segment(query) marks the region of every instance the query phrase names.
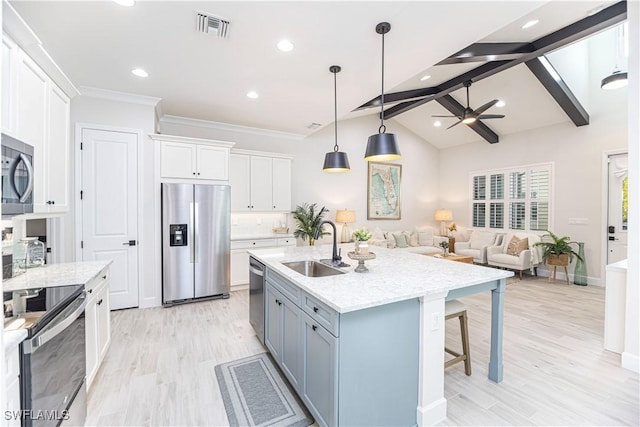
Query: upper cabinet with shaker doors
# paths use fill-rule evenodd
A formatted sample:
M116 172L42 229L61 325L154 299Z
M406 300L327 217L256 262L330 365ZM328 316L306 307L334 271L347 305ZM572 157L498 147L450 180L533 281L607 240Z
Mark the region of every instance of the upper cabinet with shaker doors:
M4 34L3 39L2 89L3 93L2 116L2 131L34 147L34 214L43 213L63 213L68 211L69 191L70 104L70 98L45 72L35 61L12 40Z
M230 160L231 168L229 180L232 188L231 203L231 212L291 212L291 172L292 156L275 153L258 152L234 149Z
M172 179L191 179L225 181L229 181L229 152L234 143L177 136L157 134L149 136L154 140L160 142L160 172L161 178Z

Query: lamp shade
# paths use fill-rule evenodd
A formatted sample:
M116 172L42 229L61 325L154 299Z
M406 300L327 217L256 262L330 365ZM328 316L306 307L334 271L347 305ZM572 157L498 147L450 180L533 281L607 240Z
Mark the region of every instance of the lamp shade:
M326 153L323 168L323 172L345 172L350 170L350 167L347 155L347 153L338 151L334 151Z
M628 76L627 72L621 72L617 70L610 75L601 80L601 89L608 90L617 89L628 85Z
M336 213L336 222L339 223L345 224L346 223L354 223L356 220L355 212L354 210L350 210L344 209L346 210L337 210Z
M452 212L449 210L444 209L440 209L435 211L434 219L437 221L452 221L453 219Z
M389 133L379 133L369 137L365 154L365 160L370 161L386 161L399 159L401 157L396 135Z

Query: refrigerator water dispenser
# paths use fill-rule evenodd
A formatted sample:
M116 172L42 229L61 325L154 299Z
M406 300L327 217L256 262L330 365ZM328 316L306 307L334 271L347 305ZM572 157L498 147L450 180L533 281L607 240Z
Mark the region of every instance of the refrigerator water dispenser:
M187 246L187 224L170 224L169 229L170 235L169 233L170 239L170 246Z

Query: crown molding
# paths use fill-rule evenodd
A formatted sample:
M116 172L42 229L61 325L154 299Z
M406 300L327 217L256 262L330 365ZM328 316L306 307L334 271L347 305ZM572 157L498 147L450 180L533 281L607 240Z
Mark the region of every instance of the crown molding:
M177 116L169 115L163 115L159 120L163 123L218 130L257 135L267 136L281 138L296 140L303 140L307 135L284 132L267 129L251 127L226 123Z
M235 142L224 141L207 139L199 138L187 137L175 135L159 134L149 134L148 137L154 141L161 142L170 142L206 144L211 145L227 148L231 149L235 144Z
M295 156L288 154L251 150L231 148L231 154L239 154L255 156L269 157L273 158L294 159Z
M58 86L71 98L75 97L80 93L76 87L44 48L41 41L29 26L13 7L9 4L7 0L3 0L2 5L2 28L9 38L19 46L49 77Z
M84 96L109 100L114 101L130 103L154 107L161 101L161 98L115 91L85 86L80 86L80 94Z

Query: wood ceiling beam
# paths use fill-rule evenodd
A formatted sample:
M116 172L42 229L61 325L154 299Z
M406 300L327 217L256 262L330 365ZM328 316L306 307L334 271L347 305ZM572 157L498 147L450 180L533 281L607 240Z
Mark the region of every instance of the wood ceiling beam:
M589 115L561 77L544 55L524 63L574 123L577 126L589 125Z
M469 80L476 82L510 68L594 34L624 21L627 17L627 6L626 1L621 1L591 16L585 18L570 25L538 39L531 44L535 50L516 59L489 62L432 88L426 89L437 89L437 93L431 95L426 98L403 102L384 111L384 118L389 119L463 87L464 81ZM389 97L397 99L392 93L385 96L385 100Z
M466 125L487 141L492 144L499 142L499 136L480 120L476 120L475 122ZM444 96L437 98L436 101L451 113L457 116L462 116L466 108L449 95L444 95Z
M456 53L435 65L443 65L476 62L483 62L501 60L507 60L516 59L526 54L533 52L535 48L531 43L519 42L504 42L502 43L475 43Z

